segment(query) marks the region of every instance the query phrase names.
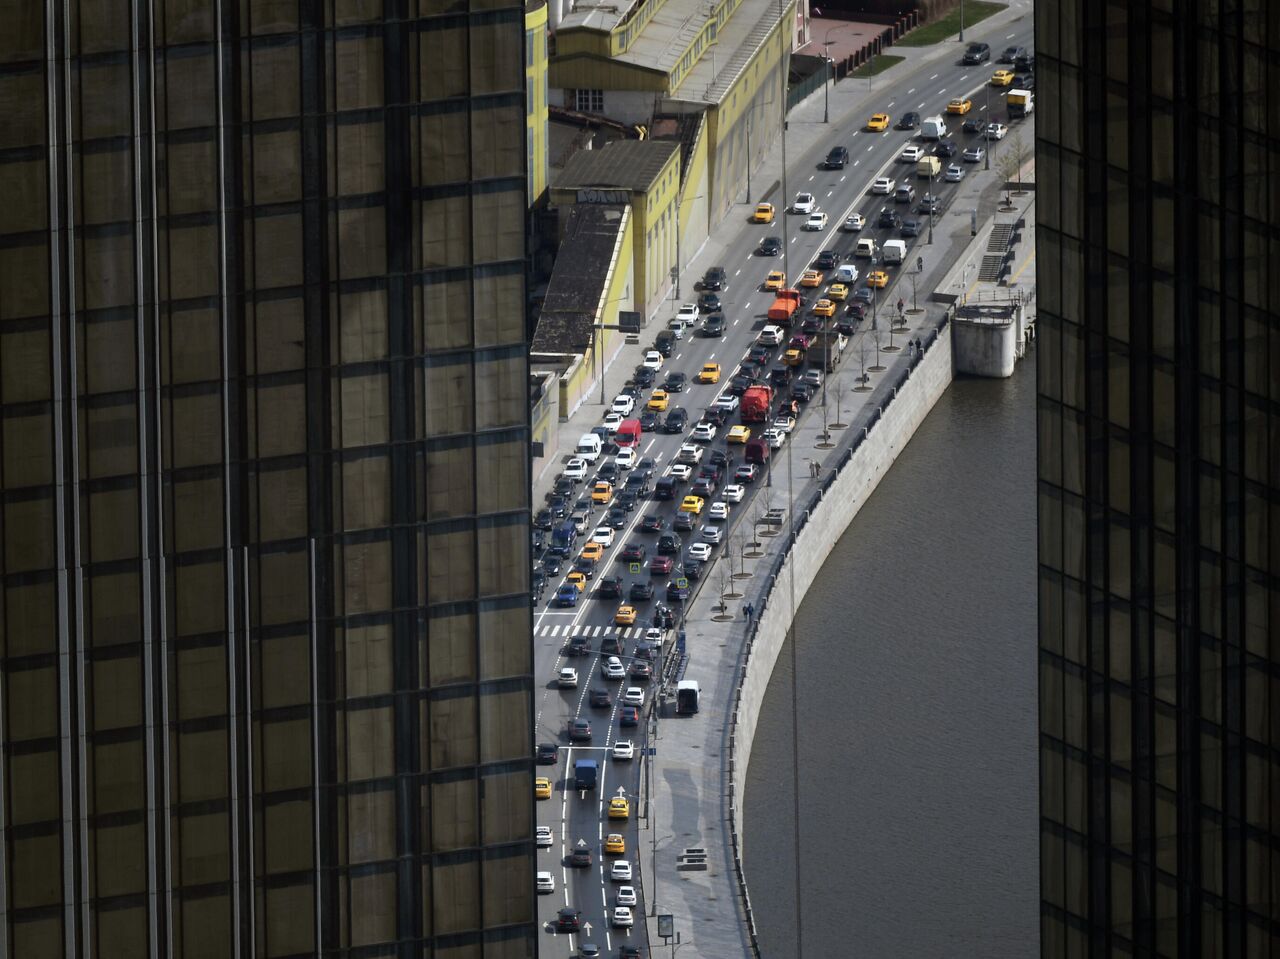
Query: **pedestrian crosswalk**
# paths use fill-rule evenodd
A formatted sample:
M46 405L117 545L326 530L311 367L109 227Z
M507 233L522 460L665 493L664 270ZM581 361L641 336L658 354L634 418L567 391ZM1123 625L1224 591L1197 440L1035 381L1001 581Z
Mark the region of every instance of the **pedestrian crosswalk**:
M593 637L616 636L623 639L637 639L642 637L648 627L620 627L609 625L585 625L576 627L565 625L548 625L537 628L536 636L547 638L578 636Z

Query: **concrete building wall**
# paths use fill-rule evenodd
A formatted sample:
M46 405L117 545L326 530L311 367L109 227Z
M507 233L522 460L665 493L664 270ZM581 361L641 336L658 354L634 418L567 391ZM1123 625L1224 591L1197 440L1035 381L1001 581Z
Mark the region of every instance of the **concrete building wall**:
M941 333L845 467L839 473L799 534L779 573L776 584L761 612L755 642L743 679L736 735L734 778L735 795L739 798L732 811L740 843L742 835L741 811L754 734L761 705L791 622L788 577L794 574L796 603L800 604L838 540L952 381L952 337L950 324Z
M958 320L953 323L954 337L955 369L958 373L988 377L1005 378L1012 375L1017 357L1017 330L1013 322L977 322Z

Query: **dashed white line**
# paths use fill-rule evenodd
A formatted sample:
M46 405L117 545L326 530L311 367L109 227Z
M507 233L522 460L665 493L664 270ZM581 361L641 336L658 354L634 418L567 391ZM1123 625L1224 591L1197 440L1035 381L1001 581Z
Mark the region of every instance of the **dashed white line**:
M741 274L742 271L743 270L739 269L735 272L734 276L736 277Z
M845 181L846 177L845 175L842 175L839 180L839 182L843 183Z
M1006 39L1012 39L1017 35L1015 34L1011 34L1006 37Z
M860 160L856 161L855 161L853 165L855 167L860 164Z
M893 106L895 101L890 101L888 102L887 107L891 107Z
M911 95L915 92L916 88L912 88L907 91L907 95Z
M930 81L937 79L940 75L941 74L935 74L930 77Z
M926 104L925 102L922 102L918 105L917 109L924 109L924 108Z
M834 191L835 190L829 190L826 195L828 198L832 196Z
M814 174L809 177L809 182L811 182L815 179L816 175L817 174Z
M872 145L868 147L867 152L871 152L873 150L874 146L875 145Z

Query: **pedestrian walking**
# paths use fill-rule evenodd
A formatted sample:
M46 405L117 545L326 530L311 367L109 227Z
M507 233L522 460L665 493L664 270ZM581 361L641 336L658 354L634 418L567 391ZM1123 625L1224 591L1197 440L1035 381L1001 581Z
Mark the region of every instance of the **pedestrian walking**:
M752 603L747 603L744 608L747 622L749 626L753 616L754 609Z
M814 463L815 474L814 472L815 478L820 477L821 473L822 465L819 463Z

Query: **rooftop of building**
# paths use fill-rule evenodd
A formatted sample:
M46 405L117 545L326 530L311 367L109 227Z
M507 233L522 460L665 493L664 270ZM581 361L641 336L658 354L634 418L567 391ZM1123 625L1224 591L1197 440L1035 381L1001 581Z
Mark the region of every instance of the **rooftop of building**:
M718 31L717 42L706 50L672 95L673 99L717 104L727 94L781 18L794 9L795 0L743 0L734 14Z
M564 232L531 346L531 352L537 354L583 353L591 346L592 331L627 208L621 204L577 204L568 208Z
M615 140L598 149L581 150L570 157L554 180L553 187L561 189L590 188L612 188L643 192L649 189L680 144L670 140Z
M598 2L574 3L574 9L562 18L557 29L582 28L609 32L619 25L627 15L642 5L645 0L616 0L616 2Z

